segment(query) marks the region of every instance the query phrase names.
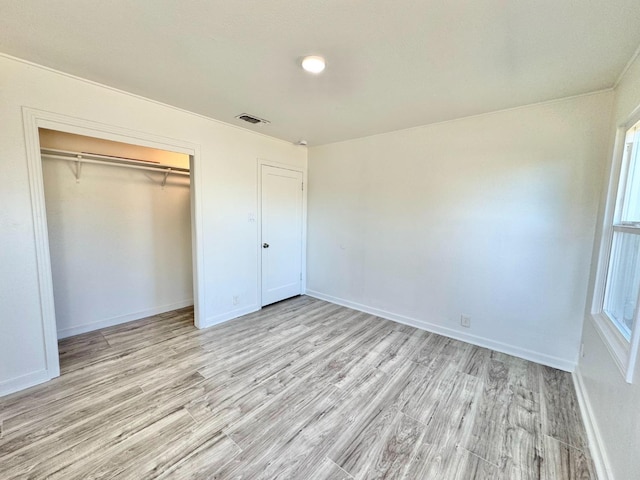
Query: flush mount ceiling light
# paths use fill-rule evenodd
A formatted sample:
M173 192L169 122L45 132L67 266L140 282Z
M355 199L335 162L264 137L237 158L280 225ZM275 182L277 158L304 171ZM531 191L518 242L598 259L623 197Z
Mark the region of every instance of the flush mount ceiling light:
M303 59L301 64L303 69L308 72L316 74L321 73L325 68L325 61L323 57L317 56L308 56Z

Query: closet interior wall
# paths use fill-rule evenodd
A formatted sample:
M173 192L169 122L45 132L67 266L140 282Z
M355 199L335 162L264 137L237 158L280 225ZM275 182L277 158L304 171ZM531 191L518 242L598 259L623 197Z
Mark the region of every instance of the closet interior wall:
M172 310L193 304L190 199L189 176L169 175L164 183L164 173L106 165L83 163L79 180L74 162L43 158L43 173L58 339ZM144 160L161 164L189 168L189 157L182 154L40 129L40 148L92 153Z

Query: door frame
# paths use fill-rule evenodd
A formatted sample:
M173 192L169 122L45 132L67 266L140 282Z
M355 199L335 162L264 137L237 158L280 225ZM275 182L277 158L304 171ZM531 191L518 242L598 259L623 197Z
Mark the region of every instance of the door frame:
M264 165L299 172L302 174L303 181L302 200L302 232L301 267L302 271L301 290L301 294L306 294L307 262L307 194L308 190L307 173L307 168L273 161L261 158L257 158L257 163L257 229L256 236L257 260L258 276L257 274L258 309L262 309L262 230L262 166Z
M45 377L39 381L47 381L60 375L60 369L50 254L40 146L38 129L43 128L114 141L186 154L190 156L190 190L194 315L194 323L197 328L203 328L202 318L205 304L204 275L204 260L202 232L203 221L202 214L202 192L200 172L201 158L199 145L185 141L173 139L152 134L27 107L23 107L22 111L26 148L26 154L33 220L41 322L44 340L45 362Z

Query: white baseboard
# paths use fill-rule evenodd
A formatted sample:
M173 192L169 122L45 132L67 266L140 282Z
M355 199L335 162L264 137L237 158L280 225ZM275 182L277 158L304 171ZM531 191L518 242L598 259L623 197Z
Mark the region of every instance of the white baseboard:
M485 337L469 334L436 324L379 309L322 293L312 290L307 290L306 295L384 318L390 320L468 343L490 349L569 372L573 372L577 364L573 361L526 349L516 346L496 341Z
M0 397L14 393L47 381L52 378L47 370L40 370L18 377L0 382Z
M572 376L580 408L587 433L591 457L595 465L597 475L599 480L614 480L614 478L599 429L591 405L579 368L576 369Z
M109 318L73 327L57 330L58 339L65 338L96 330L113 326L154 315L190 306L194 304L193 299L187 299L182 301L128 314Z
M261 308L258 304L243 307L210 317L206 318L199 328L207 328L236 318L257 311Z

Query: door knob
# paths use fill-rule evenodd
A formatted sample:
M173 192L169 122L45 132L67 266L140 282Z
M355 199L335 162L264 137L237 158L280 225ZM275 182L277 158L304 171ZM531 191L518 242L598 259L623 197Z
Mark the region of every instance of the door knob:
M267 243L263 243L262 247L266 249L267 248L269 248L269 244Z

